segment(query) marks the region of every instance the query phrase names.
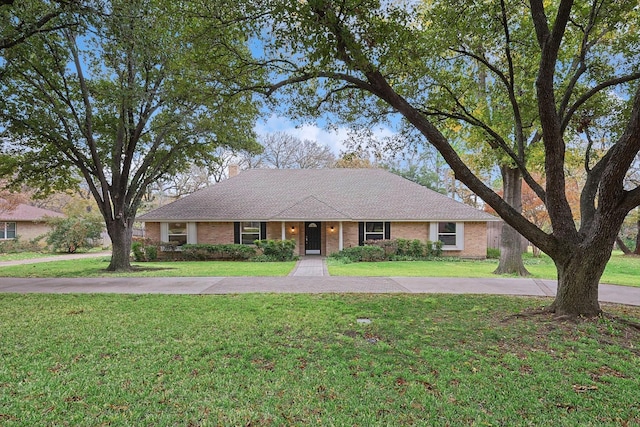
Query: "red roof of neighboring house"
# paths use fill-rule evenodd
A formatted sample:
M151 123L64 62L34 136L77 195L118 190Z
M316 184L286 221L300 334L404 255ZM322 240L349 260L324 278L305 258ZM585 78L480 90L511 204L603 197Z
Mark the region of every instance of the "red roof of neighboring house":
M64 217L65 215L61 213L24 204L19 204L13 209L9 210L0 206L0 221L38 221L42 220L46 217Z

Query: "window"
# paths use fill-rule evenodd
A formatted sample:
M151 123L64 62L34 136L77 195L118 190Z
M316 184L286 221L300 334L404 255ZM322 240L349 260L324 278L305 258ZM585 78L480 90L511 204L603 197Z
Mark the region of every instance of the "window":
M4 240L15 239L16 237L16 223L14 222L0 222L0 240Z
M385 231L384 222L365 222L364 233L364 240L380 240L384 239Z
M187 223L168 223L168 239L169 243L177 246L181 246L187 243Z
M450 222L443 222L438 224L438 240L442 242L444 246L456 246L456 223Z
M384 239L386 240L390 239L391 233L390 234L391 226L391 222L386 222L377 221L375 222L358 222L358 241L359 247L363 245L365 241L370 240L380 240Z
M443 250L464 250L464 223L448 222L441 222L437 223L431 223L430 241L441 241Z
M250 245L254 244L254 240L260 240L261 222L240 222L240 244Z

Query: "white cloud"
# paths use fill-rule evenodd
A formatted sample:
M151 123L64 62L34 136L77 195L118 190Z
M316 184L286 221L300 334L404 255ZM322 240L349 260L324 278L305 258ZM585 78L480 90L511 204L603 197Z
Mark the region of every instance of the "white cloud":
M338 127L337 129L327 130L315 124L311 124L297 125L292 121L287 118L273 114L268 119L261 121L256 125L255 130L259 135L281 131L289 134L304 140L306 139L316 141L321 144L329 146L336 156L344 149L344 142L348 139L349 128L345 127ZM385 127L374 129L374 135L380 138L387 137L393 135L393 131Z

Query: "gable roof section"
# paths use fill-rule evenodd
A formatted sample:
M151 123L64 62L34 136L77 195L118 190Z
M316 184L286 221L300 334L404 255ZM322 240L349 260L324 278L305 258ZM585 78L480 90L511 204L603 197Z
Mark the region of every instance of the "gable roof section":
M313 220L360 221L375 220L398 221L491 221L497 218L415 183L381 169L256 169L244 171L234 177L199 191L141 216L139 220L148 222L155 221L256 221Z
M0 206L0 221L41 221L46 217L64 217L65 215L57 212L24 204L18 204L14 209L4 209Z

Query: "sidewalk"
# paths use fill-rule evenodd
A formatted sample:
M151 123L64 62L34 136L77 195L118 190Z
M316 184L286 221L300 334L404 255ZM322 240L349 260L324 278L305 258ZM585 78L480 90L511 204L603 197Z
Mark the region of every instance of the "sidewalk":
M53 294L82 293L157 294L200 294L281 293L400 293L421 294L436 293L459 294L485 294L551 297L555 295L557 285L556 281L525 278L450 278L428 277L343 277L326 275L326 265L320 257L306 257L298 263L290 276L284 277L181 277L137 278L115 277L93 278L0 278L0 293L49 293ZM640 288L623 286L600 284L600 301L640 306Z

